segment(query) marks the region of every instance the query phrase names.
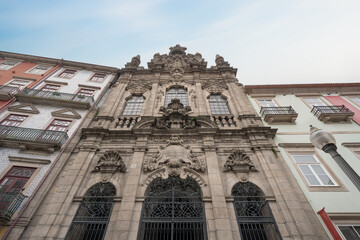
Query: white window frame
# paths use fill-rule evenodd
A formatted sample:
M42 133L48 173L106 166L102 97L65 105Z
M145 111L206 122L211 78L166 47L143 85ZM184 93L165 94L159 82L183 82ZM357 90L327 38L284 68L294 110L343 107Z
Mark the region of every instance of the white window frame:
M22 60L12 59L5 59L5 61L2 61L0 64L0 70L7 71L5 70L10 70L12 68L16 66L22 62ZM10 61L12 61L17 62L13 65L8 65L5 63Z
M99 72L95 72L90 78L88 81L90 82L97 83L103 83L106 78L107 78L107 74ZM97 74L99 74L104 75L104 76L101 81L95 81L93 80Z
M310 187L334 187L339 186L338 184L327 170L319 160L315 154L294 153L293 153L290 154L297 167L304 178ZM315 172L313 168L308 165L319 165L326 174L329 179L335 184L333 185L325 185L321 180L317 173ZM320 184L321 185L317 185L311 184L303 172L300 167L300 165L304 165L309 166L309 168L313 175ZM310 160L307 164L306 162L302 163L298 163L294 157L295 156L312 156L316 162L310 162Z
M39 64L35 66L26 72L26 73L31 74L40 75L44 74L48 71L54 66L51 65L43 64ZM38 67L47 67L47 69L42 69Z
M64 68L66 69L62 69L62 70L57 76L57 77L67 79L72 79L78 72L78 70L70 68ZM68 70L72 71L76 71L70 76L60 76L64 73L66 73L64 72Z
M34 82L34 80L24 79L19 78L15 78L5 84L6 85L12 87L17 87L21 90L22 90L28 86L33 82ZM19 86L10 86L14 83L12 82L16 82L17 81L23 82L27 82L27 83L23 85L17 84Z
M311 108L313 108L315 106L328 106L323 100L318 97L306 97L302 99L304 100L303 101ZM314 99L318 100L318 103L311 103L310 101L310 103L306 100L311 100L309 99L316 100Z

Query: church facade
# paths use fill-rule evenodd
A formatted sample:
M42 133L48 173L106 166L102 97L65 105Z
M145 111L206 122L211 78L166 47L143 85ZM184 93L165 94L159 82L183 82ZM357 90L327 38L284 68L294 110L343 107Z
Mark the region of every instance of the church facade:
M65 150L68 154L59 160L37 194L8 235L9 239L194 239L244 239L248 240L273 239L329 239L281 154L277 150L273 139L277 130L264 124L253 108L243 88L236 78L236 70L220 56L216 55L215 66L208 67L201 54L186 53L186 48L176 45L166 54L156 54L148 64L148 68L140 67L140 57L136 56L119 71L119 77L102 100L97 109L92 111L84 121L81 130Z

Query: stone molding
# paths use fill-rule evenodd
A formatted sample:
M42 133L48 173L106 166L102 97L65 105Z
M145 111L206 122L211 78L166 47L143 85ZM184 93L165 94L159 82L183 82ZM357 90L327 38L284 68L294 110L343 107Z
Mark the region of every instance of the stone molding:
M22 157L16 156L9 156L9 161L19 162L23 163L40 164L46 165L47 164L51 163L51 161L47 159L31 158Z
M70 108L66 108L66 109L59 110L51 112L51 115L55 117L68 118L77 119L81 119L81 115L74 110ZM66 113L71 113L69 114Z
M39 110L32 104L22 103L14 106L10 106L8 107L8 111L14 112L27 113L34 114L38 114L39 112ZM31 109L26 109L26 108L30 108Z

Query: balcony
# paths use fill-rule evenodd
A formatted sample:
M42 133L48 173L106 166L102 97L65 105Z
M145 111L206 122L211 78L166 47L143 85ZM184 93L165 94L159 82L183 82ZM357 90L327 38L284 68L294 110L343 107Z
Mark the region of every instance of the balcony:
M0 222L4 223L10 221L13 215L18 209L24 200L27 196L26 196L21 193L13 193L7 192L9 193L1 193L0 196Z
M123 116L118 118L120 119L119 120L116 126L116 128L127 129L132 128L135 124L141 120L140 116Z
M339 105L335 106L314 106L311 111L319 120L325 122L323 123L330 122L349 122L352 120L354 113L346 107L343 105Z
M16 127L0 126L0 146L12 147L19 148L23 150L37 150L46 151L50 153L59 150L66 141L68 137L67 133L59 131L44 130Z
M13 87L4 85L0 85L0 100L9 100L13 98L15 94L16 94L21 91L20 90L18 87Z
M73 94L58 92L44 91L42 90L25 88L23 91L15 95L17 99L21 102L41 104L48 105L52 105L72 108L89 109L92 104L94 100L92 96L81 95L77 94Z
M261 107L260 113L264 120L265 121L269 123L281 123L283 122L294 123L298 115L294 109L290 106L288 107Z

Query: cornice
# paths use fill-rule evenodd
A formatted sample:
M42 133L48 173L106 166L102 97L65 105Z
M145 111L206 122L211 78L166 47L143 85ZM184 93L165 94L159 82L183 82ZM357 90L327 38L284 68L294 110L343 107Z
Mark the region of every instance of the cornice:
M31 55L15 53L12 52L0 51L0 58L9 58L20 59L26 61L33 62L37 62L58 65L64 65L74 67L78 67L78 68L94 70L107 72L114 73L118 72L120 70L117 68L108 66L79 62L61 59L43 57Z

